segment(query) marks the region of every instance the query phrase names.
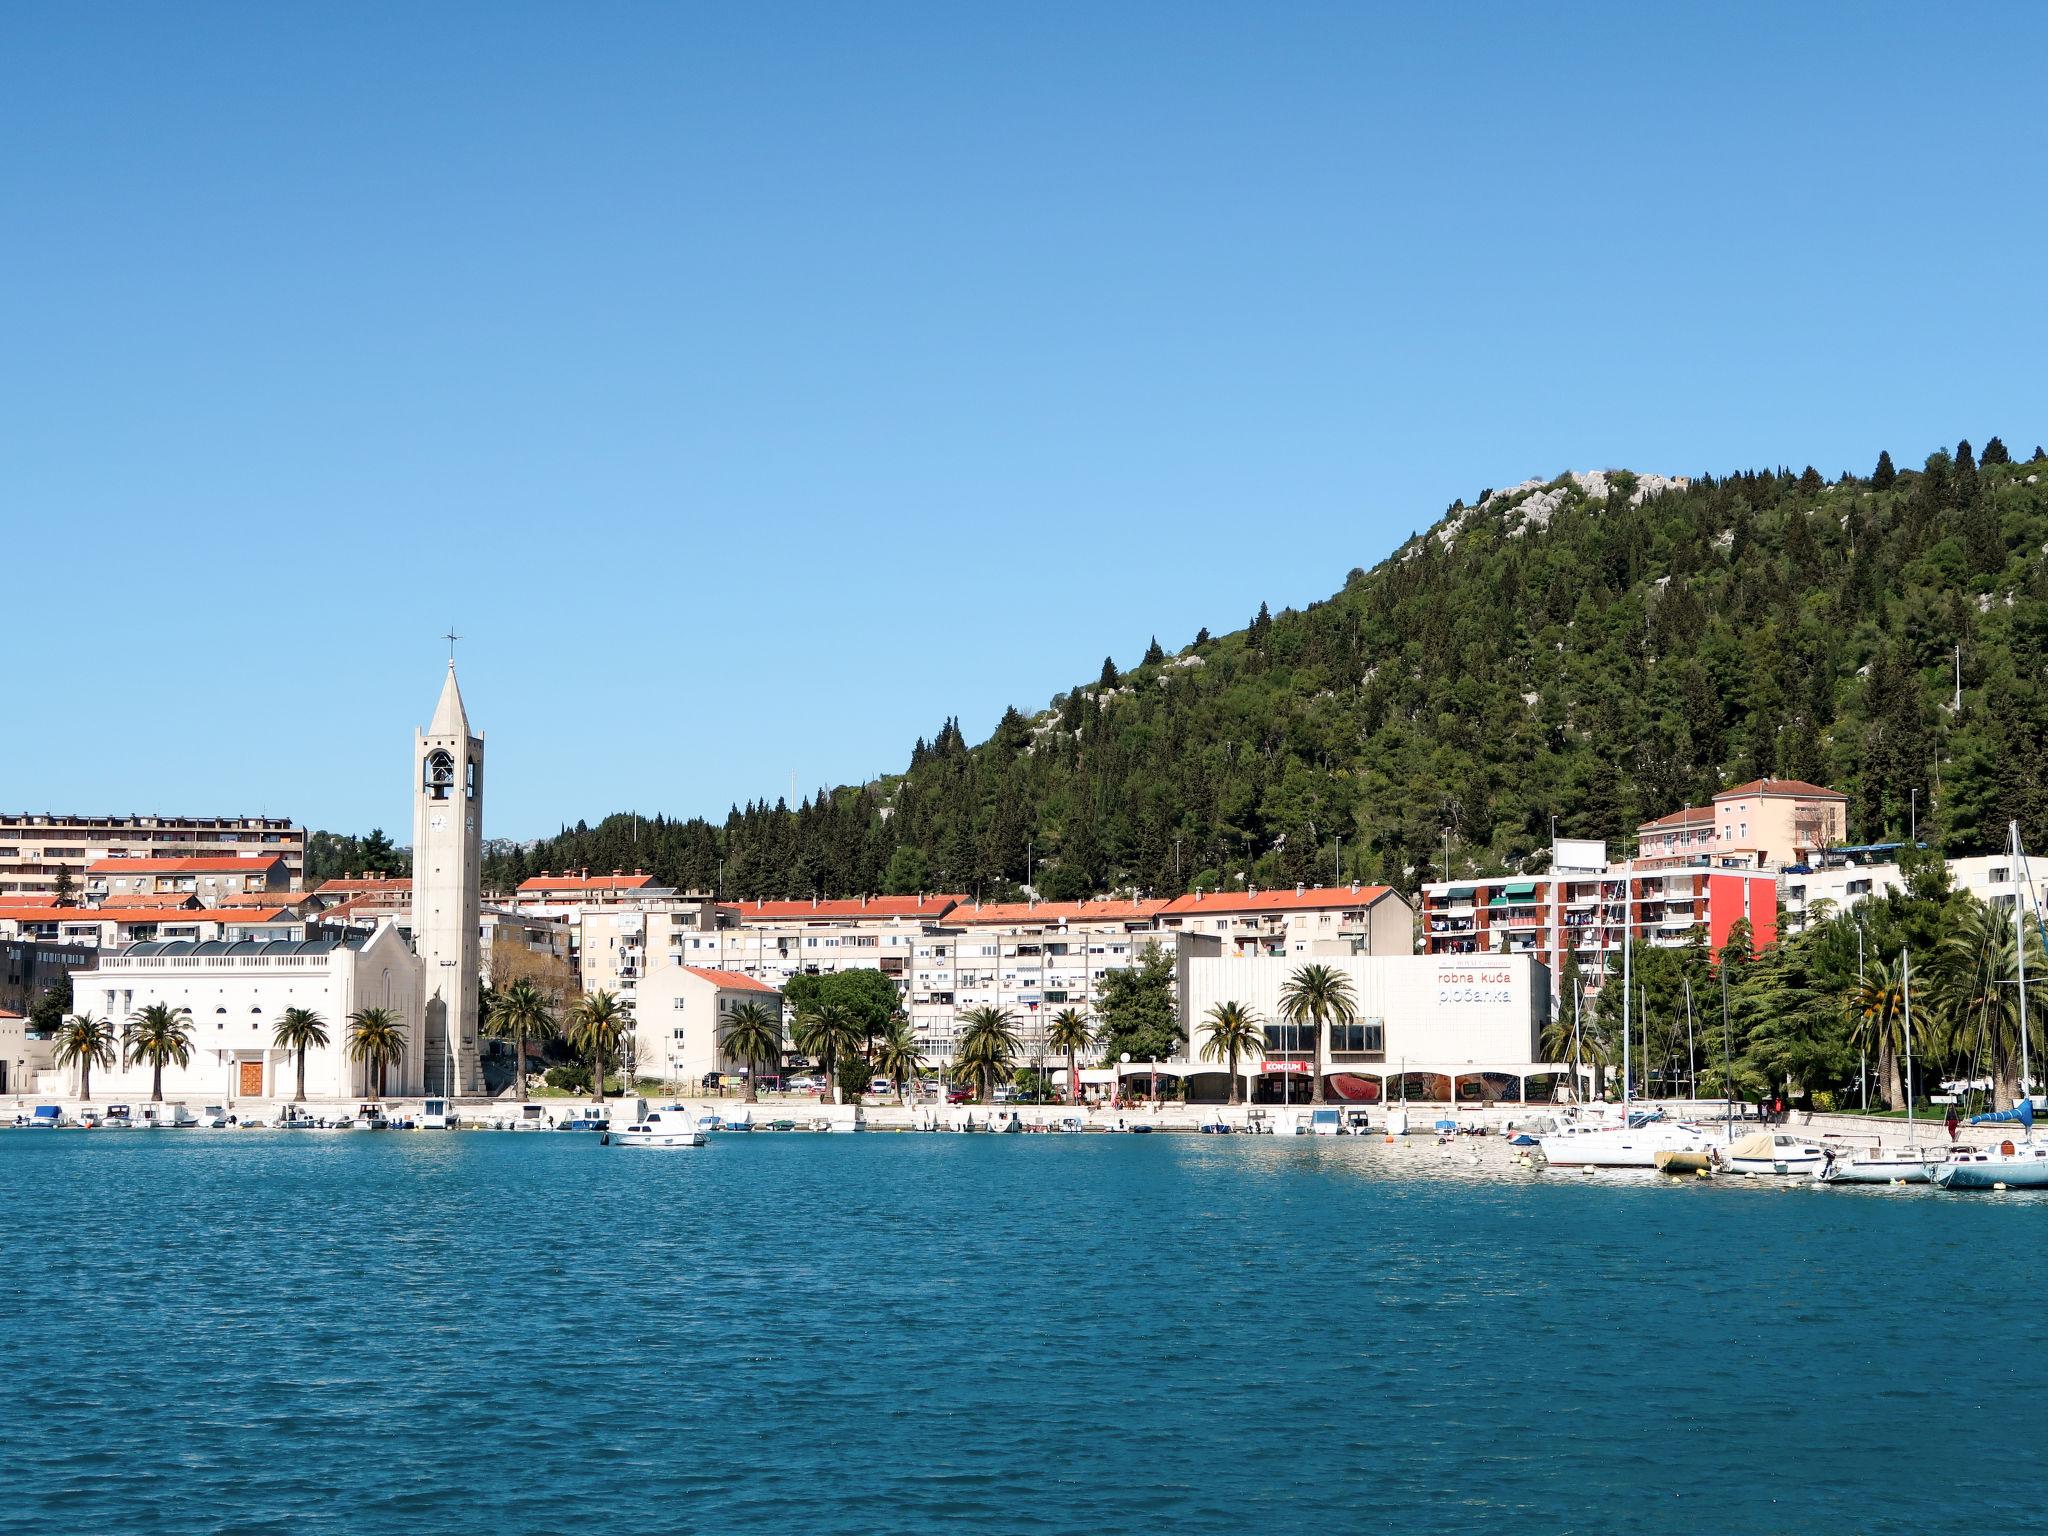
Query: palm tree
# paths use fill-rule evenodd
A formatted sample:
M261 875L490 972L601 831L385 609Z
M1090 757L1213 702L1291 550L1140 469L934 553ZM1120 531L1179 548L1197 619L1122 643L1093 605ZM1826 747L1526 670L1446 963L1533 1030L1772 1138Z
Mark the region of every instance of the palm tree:
M1299 968L1281 992L1282 1017L1296 1026L1311 1025L1315 1032L1315 1075L1311 1102L1319 1104L1325 1101L1324 1079L1327 1069L1328 1026L1333 1023L1348 1024L1356 1018L1355 998L1349 976L1331 966L1318 963Z
M58 1030L55 1041L55 1064L61 1067L77 1064L80 1069L80 1100L90 1099L90 1074L94 1065L111 1070L116 1060L116 1037L110 1021L93 1017L90 1013L78 1013L70 1016Z
M2008 1109L2020 1094L2020 1008L2016 984L2015 926L2007 911L1974 900L1945 940L1932 967L1933 994L1948 1030L1951 1049L1964 1059L1964 1077L1976 1076L1974 1065L1980 1046L1994 1083L1994 1109ZM2032 932L2026 932L2029 1023L2043 1002L2036 982L2043 979L2040 947Z
M843 1091L838 1081L837 1063L842 1055L857 1048L861 1040L861 1031L858 1023L844 1005L828 1000L798 1014L795 1023L795 1042L799 1050L819 1060L832 1089L835 1103L843 1101Z
M1095 1033L1084 1013L1074 1007L1066 1007L1054 1016L1047 1031L1047 1045L1066 1054L1068 1069L1068 1091L1070 1098L1078 1098L1077 1054L1094 1043Z
M565 1036L572 1049L590 1057L592 1065L593 1104L603 1104L605 1073L608 1064L616 1055L630 1021L630 1016L624 1003L613 992L602 990L582 996L570 1011Z
M779 1058L782 1045L782 1028L779 1010L773 1014L761 1003L748 1000L730 1009L721 1021L718 1044L726 1056L744 1061L749 1069L745 1100L750 1103L758 1100L758 1082L760 1063Z
M365 1008L348 1016L347 1053L350 1060L362 1063L373 1069L376 1075L376 1097L385 1097L388 1065L403 1060L406 1048L405 1025L396 1010L374 1006Z
M964 1027L956 1062L967 1071L970 1081L980 1078L983 1100L987 1099L995 1082L1009 1079L1021 1043L1014 1026L1014 1018L1007 1009L984 1005L969 1010L960 1018Z
M183 1068L190 1063L193 1047L189 1027L182 1010L160 1003L149 1005L131 1018L124 1032L124 1052L128 1065L147 1060L153 1067L152 1101L162 1102L161 1080L164 1065L171 1062Z
M876 1068L898 1085L899 1105L907 1101L907 1083L916 1079L925 1068L925 1060L919 1051L907 1017L899 1010L892 1016L889 1029L879 1040L875 1060Z
M558 1026L546 994L530 980L520 979L492 993L483 1031L489 1038L512 1041L515 1045L517 1089L517 1098L522 1101L528 1098L526 1042L530 1039L543 1040L556 1037Z
M1851 1027L1851 1042L1876 1058L1879 1080L1884 1083L1887 1103L1896 1110L1905 1102L1900 1067L1905 1028L1904 1001L1899 964L1880 957L1867 964L1863 978L1850 991L1847 1002Z
M1201 1059L1209 1061L1227 1060L1230 1080L1229 1102L1233 1107L1240 1103L1239 1057L1263 1050L1264 1041L1263 1028L1255 1010L1235 1001L1224 1001L1213 1006L1207 1016L1209 1034L1201 1050Z
M305 1079L307 1053L310 1048L325 1048L330 1042L324 1021L316 1011L294 1006L282 1011L274 1028L273 1041L276 1046L294 1052L296 1056L296 1090L294 1102L304 1103L306 1095Z

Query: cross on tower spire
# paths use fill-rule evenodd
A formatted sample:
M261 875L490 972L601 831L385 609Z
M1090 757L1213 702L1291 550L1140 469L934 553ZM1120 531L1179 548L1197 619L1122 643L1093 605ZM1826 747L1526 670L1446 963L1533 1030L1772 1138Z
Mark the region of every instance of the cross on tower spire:
M450 630L444 637L449 642L450 650L449 660L452 667L455 659L455 644L461 638L454 630L452 624Z

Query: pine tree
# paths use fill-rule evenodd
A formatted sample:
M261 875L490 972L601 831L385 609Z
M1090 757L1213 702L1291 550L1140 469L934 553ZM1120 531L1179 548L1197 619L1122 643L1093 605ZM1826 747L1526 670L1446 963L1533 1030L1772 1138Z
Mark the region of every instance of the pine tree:
M1817 495L1821 492L1824 482L1815 467L1809 464L1801 475L1798 484L1802 493L1809 495Z
M1198 648L1209 644L1212 638L1210 632L1205 626L1198 630L1193 643Z
M1979 459L1979 466L2004 465L2011 462L2009 451L1998 436L1994 435L1987 441Z
M1140 664L1146 666L1155 666L1163 663L1166 658L1162 647L1154 634Z
M1958 443L1954 458L1950 492L1953 505L1959 508L1968 508L1977 500L1979 489L1979 477L1977 465L1968 439Z
M1113 659L1109 657L1105 657L1098 683L1098 688L1102 690L1114 689L1117 685L1118 675Z
M1891 489L1897 478L1893 462L1888 451L1881 451L1870 482L1874 491L1883 491Z

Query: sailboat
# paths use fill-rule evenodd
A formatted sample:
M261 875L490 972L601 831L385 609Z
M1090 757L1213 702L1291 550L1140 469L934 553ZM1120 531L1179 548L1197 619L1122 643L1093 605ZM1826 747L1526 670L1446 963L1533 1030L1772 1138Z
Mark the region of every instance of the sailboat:
M2010 1109L1972 1116L1969 1125L2017 1124L2023 1128L2020 1141L2007 1138L1988 1148L1958 1147L1933 1173L1933 1184L1944 1190L2013 1189L2048 1189L2048 1145L2036 1144L2032 1135L2035 1113L2031 1092L2025 957L2027 901L2031 886L2016 820L2011 823L2011 842L2017 879L2015 906L2015 955L2021 1054L2019 1103ZM2037 929L2042 925L2038 909L2034 916ZM2048 929L2042 929L2044 941L2048 941Z
M1902 998L1906 1055L1906 1093L1908 1144L1905 1148L1874 1147L1866 1154L1844 1155L1829 1148L1818 1176L1824 1183L1885 1185L1929 1183L1943 1156L1939 1148L1922 1149L1917 1146L1913 1109L1911 979L1909 951L1901 949Z
M1633 1107L1631 1074L1632 930L1633 860L1624 865L1622 944L1624 959L1622 981L1623 1100L1621 1124L1568 1124L1538 1139L1545 1160L1550 1166L1587 1169L1603 1167L1656 1169L1673 1154L1706 1153L1709 1141L1699 1130L1666 1118L1662 1110L1652 1105Z
M1932 1176L1938 1190L2048 1190L2048 1145L2034 1142L2034 1084L2028 1042L2028 894L2035 887L2028 871L2028 858L2019 846L2019 823L2013 820L2013 872L2018 882L2013 900L2013 967L2019 988L2019 1102L2007 1110L1970 1116L1970 1124L2017 1124L2022 1131L2018 1142L2008 1137L1993 1147L1956 1147ZM2036 910L2033 923L2048 943L2048 932Z

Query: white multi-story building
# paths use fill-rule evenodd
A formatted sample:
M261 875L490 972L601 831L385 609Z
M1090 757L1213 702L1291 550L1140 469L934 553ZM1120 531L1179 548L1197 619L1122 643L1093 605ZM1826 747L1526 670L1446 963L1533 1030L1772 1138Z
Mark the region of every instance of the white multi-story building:
M723 1022L733 1009L746 1002L759 1003L777 1021L783 1016L783 1001L776 989L749 975L714 968L663 964L652 968L640 987L634 1012L635 1075L658 1078L674 1090L683 1091L702 1083L708 1073L732 1074L752 1069L752 1064L730 1057L721 1046ZM780 1062L767 1060L758 1065L765 1072L774 1073Z
M1823 912L1851 910L1866 900L1906 890L1908 881L1893 845L1838 850L1826 865L1804 870L1787 870L1781 878L1786 923L1796 930ZM2009 854L1959 857L1945 861L1951 882L1989 905L2010 911L2024 886L2028 912L2042 912L2042 897L2048 889L2048 862L2027 861L2024 880L2018 862Z
M1298 955L1339 953L1346 949L1373 955L1410 954L1414 949L1414 913L1406 900L1389 886L1352 884L1347 886L1212 892L1197 891L1168 902L1156 920L1160 931L1197 933L1219 939L1224 955Z

